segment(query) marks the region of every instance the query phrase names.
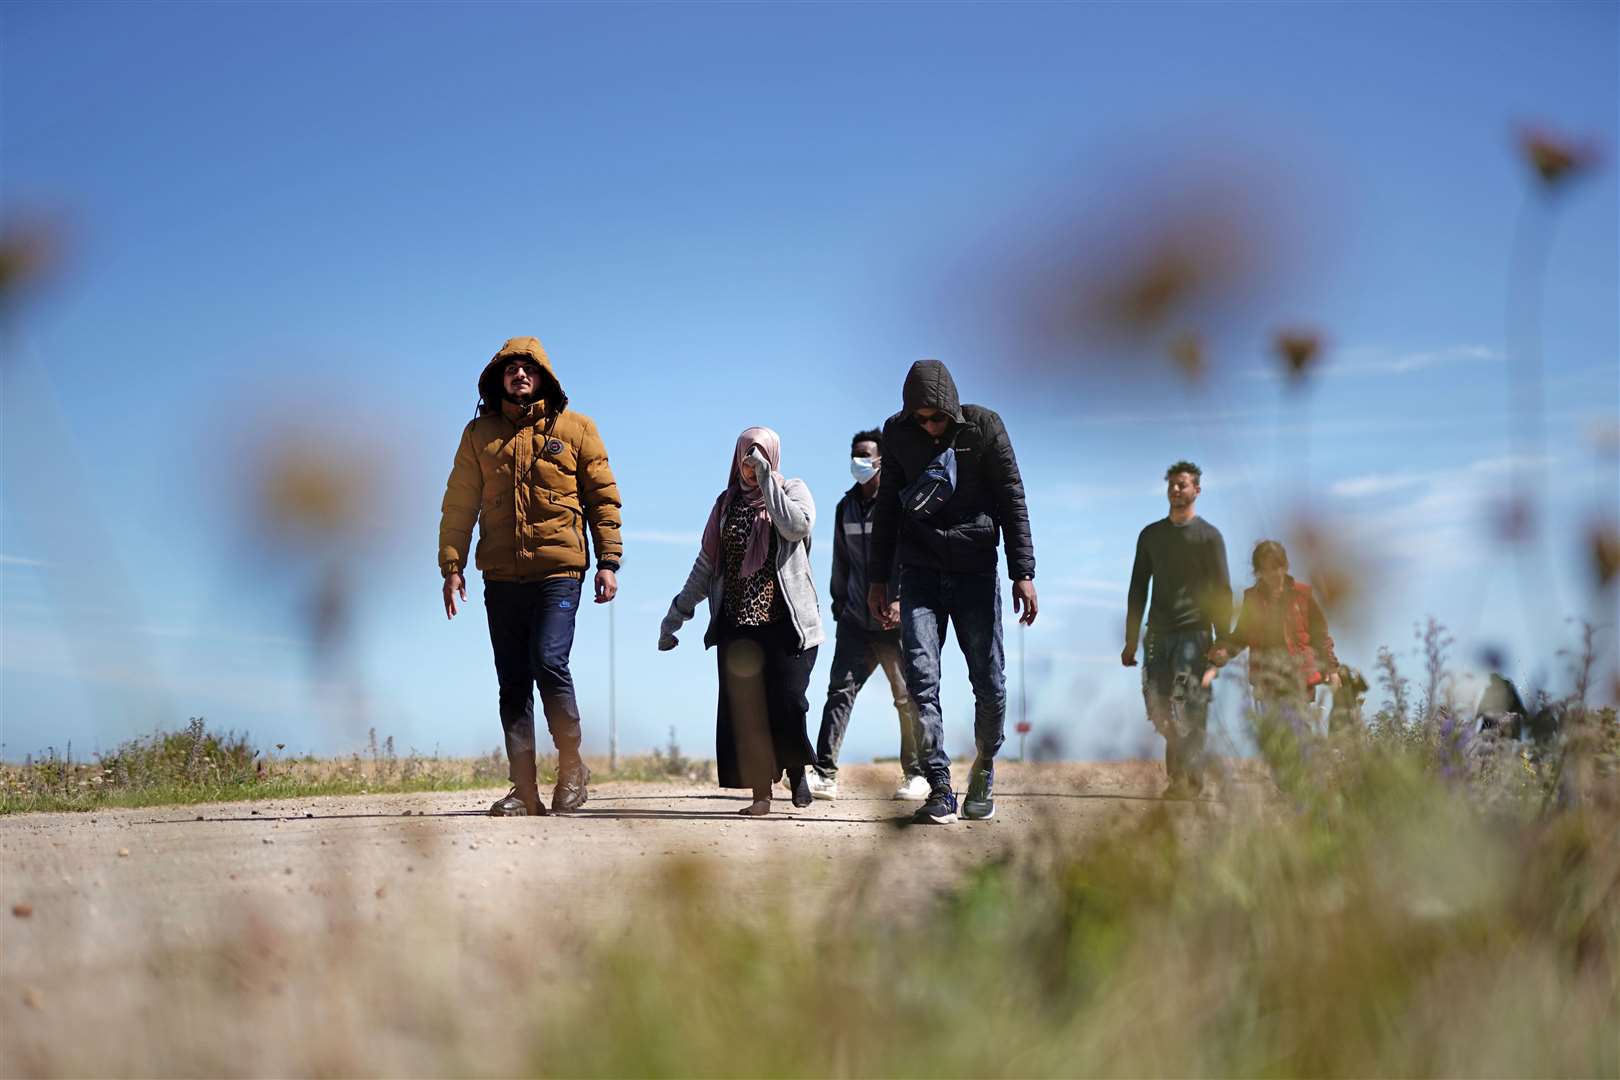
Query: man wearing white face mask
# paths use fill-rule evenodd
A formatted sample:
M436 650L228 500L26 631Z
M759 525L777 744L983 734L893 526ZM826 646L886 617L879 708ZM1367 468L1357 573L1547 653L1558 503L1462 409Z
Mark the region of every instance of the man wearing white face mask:
M868 564L873 517L881 467L881 433L868 429L852 437L851 470L855 483L838 504L835 515L831 593L836 629L836 646L810 786L814 798L829 800L837 797L837 758L857 695L877 667L881 666L889 682L900 724L900 758L903 777L894 799L924 801L931 791L920 766L918 713L905 684L898 626L887 630L871 615L867 601L869 586Z

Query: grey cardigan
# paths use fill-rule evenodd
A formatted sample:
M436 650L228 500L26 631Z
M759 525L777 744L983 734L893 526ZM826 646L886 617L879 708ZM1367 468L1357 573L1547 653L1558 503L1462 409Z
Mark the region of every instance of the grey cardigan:
M782 479L774 469L761 475L761 486L766 512L780 539L776 547L776 581L802 650L817 646L825 641L809 558L809 542L815 519L815 506L808 487L799 479ZM708 598L709 624L704 637L706 647L713 644L724 601L724 566L714 564L701 549L685 582L660 625L660 650L676 646L675 634L685 622L693 618L699 599Z

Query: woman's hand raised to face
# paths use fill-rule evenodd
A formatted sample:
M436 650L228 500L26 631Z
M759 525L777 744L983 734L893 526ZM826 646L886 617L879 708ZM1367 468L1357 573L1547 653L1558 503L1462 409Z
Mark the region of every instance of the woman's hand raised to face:
M772 470L769 462L760 448L755 444L744 459L744 463L752 472L752 477L755 484L762 483L765 477L769 475Z

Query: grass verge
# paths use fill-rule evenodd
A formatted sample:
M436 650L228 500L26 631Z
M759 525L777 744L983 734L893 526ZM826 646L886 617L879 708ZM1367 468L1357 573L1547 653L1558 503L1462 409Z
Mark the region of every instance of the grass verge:
M379 741L373 729L366 751L343 758L285 757L255 747L246 733L210 731L202 718L193 718L182 731L162 731L121 743L115 750L81 761L52 749L21 764L0 763L0 815L30 812L66 811L346 795L466 790L504 786L508 781L506 759L499 749L471 759L396 753L392 736ZM623 760L611 771L603 760L590 760L595 780L701 780L707 776L711 765L682 756L672 734L670 746ZM542 783L555 781L555 757L541 757Z

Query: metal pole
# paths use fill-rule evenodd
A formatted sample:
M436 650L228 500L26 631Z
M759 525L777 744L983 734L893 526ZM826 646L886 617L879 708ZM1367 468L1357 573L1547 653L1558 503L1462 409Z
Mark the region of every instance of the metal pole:
M614 607L610 602L608 606L609 622L609 685L608 689L609 705L609 773L617 771L618 746L616 714L616 624Z
M1026 657L1026 638L1027 625L1019 623L1019 688L1020 730L1027 732L1027 685L1025 655ZM1020 760L1024 760L1024 747L1023 736L1021 736L1020 747Z

